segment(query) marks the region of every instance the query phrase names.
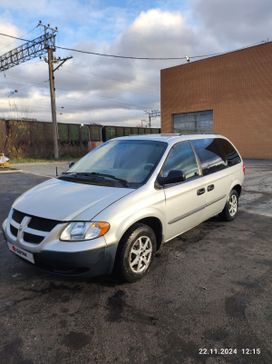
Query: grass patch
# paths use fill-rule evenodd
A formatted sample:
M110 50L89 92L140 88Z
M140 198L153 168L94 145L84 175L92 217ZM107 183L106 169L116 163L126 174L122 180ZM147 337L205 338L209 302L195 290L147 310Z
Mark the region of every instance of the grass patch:
M13 168L9 166L3 167L4 166L0 166L0 172L11 171L16 171L16 168Z
M61 162L65 162L74 161L78 158L68 157L63 157L57 160L53 159L42 159L28 158L10 159L10 161L8 161L12 164L25 163L48 163Z

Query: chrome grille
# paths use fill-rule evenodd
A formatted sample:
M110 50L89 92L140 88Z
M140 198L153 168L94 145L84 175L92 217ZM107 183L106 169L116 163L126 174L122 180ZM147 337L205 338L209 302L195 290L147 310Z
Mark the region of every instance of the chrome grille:
M16 228L12 225L10 225L10 230L13 236L17 237L18 229Z
M12 219L18 223L21 223L25 215L22 213L16 210L13 210Z
M32 228L33 229L50 232L58 223L57 221L47 219L43 219L36 217L32 217L28 225L28 227Z
M36 245L40 244L48 234L56 225L60 223L60 221L52 220L38 217L25 214L19 211L14 209L12 213L10 221L9 220L10 226L10 231L12 235L16 238L21 234L18 232L22 230L21 235L21 242L24 243Z
M25 232L23 236L24 237L24 241L28 242L29 243L35 244L39 244L43 241L44 237L42 236L40 236L28 233Z

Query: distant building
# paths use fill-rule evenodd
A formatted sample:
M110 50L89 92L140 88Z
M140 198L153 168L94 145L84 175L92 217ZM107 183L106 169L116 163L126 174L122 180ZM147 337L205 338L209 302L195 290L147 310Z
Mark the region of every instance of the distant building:
M161 70L161 115L162 119L161 132L207 132L211 131L222 134L230 138L239 149L244 158L272 159L272 43L270 42L213 57Z

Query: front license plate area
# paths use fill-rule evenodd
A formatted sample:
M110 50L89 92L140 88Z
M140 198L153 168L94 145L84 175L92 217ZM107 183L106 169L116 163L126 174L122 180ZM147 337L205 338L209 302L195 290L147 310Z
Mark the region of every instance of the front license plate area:
M33 254L21 248L20 248L13 244L9 243L8 244L9 250L22 258L32 263L33 264L35 264L34 258Z

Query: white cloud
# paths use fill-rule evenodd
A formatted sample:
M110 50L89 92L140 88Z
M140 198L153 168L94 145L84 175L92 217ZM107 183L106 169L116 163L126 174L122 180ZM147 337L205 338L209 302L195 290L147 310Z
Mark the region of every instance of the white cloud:
M191 5L191 14L203 32L203 36L207 36L215 38L223 49L231 49L242 46L246 46L264 40L271 37L272 29L272 4L271 0L230 0L226 1L210 0L189 0Z
M37 17L44 12L52 17L53 5L57 5L53 19L61 29L57 36L58 44L67 44L71 47L108 53L146 57L177 57L204 54L230 49L264 39L272 33L272 12L270 0L250 1L240 0L219 1L213 0L189 0L190 11L183 12L176 10L155 8L140 12L129 25L126 14L127 9L107 8L98 11L94 3L88 2L80 6L77 1L68 0L63 11L63 1L35 1L24 2L17 0L10 2L0 0L0 4L22 11L22 18L33 7ZM56 55L66 56L73 55L73 59L68 61L55 73L56 81L58 116L61 121L113 123L124 124L137 124L145 117L144 110L148 108L159 108L160 86L160 69L181 63L183 61L144 61L104 58L57 50ZM50 110L47 65L42 61L35 60L7 70L6 77L0 73L0 111L2 115L11 113L7 97L11 90L18 89L18 93L13 98L17 106L18 115L46 120L50 119ZM21 33L10 19L1 22L0 32L16 35ZM0 37L1 50L6 44L10 48L16 45L10 40ZM77 25L71 25L68 20L73 18ZM154 125L159 126L159 120L154 120ZM88 24L94 25L89 29Z
M144 31L145 35L151 33L152 35L154 27L159 32L164 30L169 31L176 32L180 27L184 26L184 21L183 17L180 13L176 12L164 11L163 12L159 9L152 9L145 12L141 12L139 16L134 21L130 28L131 32L142 34Z
M8 34L17 37L21 34L20 33L17 27L13 24L9 22L2 18L0 18L0 33ZM14 47L16 47L16 40L14 39L9 38L5 37L0 37L0 46L1 54L7 52Z

